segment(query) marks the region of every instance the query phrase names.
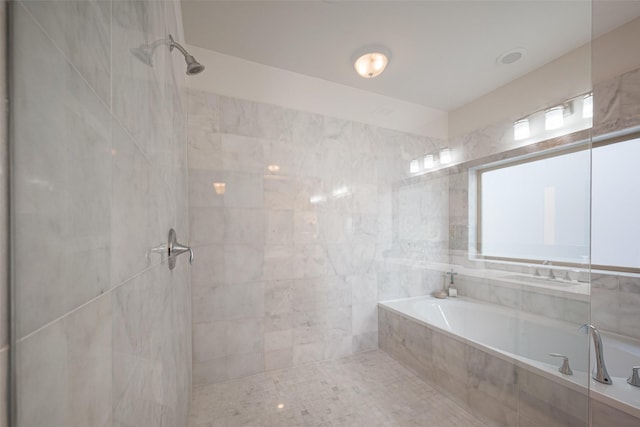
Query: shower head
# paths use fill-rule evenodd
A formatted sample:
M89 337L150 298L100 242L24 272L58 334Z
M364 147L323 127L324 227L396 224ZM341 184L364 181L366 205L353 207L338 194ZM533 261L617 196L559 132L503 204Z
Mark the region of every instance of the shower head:
M195 60L195 58L191 55L186 55L185 58L187 65L186 75L192 75L197 74L203 71L205 67L201 64Z
M153 54L158 46L167 44L167 39L161 39L155 41L150 44L141 44L140 46L130 49L130 52L137 58L148 66L153 66ZM187 66L186 73L188 75L194 75L203 71L205 67L201 64L178 43L174 41L173 37L170 34L168 38L168 45L171 52L175 47L184 55Z
M135 48L131 48L130 51L134 56L144 63L149 66L153 66L152 59L152 52L147 44L143 44Z
M186 74L189 75L194 75L199 73L203 71L205 67L201 64L191 55L178 43L174 41L173 37L169 34L169 47L171 52L175 47L182 53L185 59L187 65Z

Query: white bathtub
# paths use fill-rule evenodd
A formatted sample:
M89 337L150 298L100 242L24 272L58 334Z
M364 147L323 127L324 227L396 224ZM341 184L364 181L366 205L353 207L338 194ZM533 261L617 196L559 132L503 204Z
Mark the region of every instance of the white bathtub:
M640 388L627 385L626 378L630 375L632 367L640 365L640 342L601 332L607 370L613 381L613 385L604 385L591 379L589 364L588 347L592 348L589 335L579 331L579 325L563 322L465 298L436 299L432 297L419 297L378 303L383 307L396 313L456 337L467 343L574 389L586 392L587 383L591 389L590 396L640 419ZM547 355L551 353L560 353L568 356L574 374L570 377L557 371L563 360ZM591 352L591 361L596 360Z

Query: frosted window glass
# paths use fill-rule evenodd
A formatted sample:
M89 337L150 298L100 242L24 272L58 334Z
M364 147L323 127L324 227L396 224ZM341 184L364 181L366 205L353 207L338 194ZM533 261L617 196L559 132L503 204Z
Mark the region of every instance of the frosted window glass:
M596 265L614 266L640 269L640 138L627 141L599 147L593 149L593 185L592 194L593 200L592 215L593 219L592 230L592 263Z
M481 200L481 248L483 256L582 263L589 258L589 150L584 150L481 172L480 196Z

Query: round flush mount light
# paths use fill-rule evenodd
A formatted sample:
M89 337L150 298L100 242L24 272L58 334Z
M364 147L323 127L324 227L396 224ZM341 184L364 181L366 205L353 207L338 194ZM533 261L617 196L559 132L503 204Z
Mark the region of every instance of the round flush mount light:
M364 78L374 78L380 75L385 69L389 62L390 56L390 50L384 47L377 45L372 45L361 48L354 54L353 58L354 68L359 75Z
M496 59L496 63L499 65L509 65L517 62L522 59L526 52L526 50L522 48L516 48L505 52Z

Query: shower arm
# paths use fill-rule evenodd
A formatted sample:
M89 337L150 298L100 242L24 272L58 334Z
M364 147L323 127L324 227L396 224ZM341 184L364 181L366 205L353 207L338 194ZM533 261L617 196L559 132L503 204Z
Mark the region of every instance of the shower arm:
M171 52L175 46L185 57L191 56L182 46L173 39L172 35L169 34L169 48Z

